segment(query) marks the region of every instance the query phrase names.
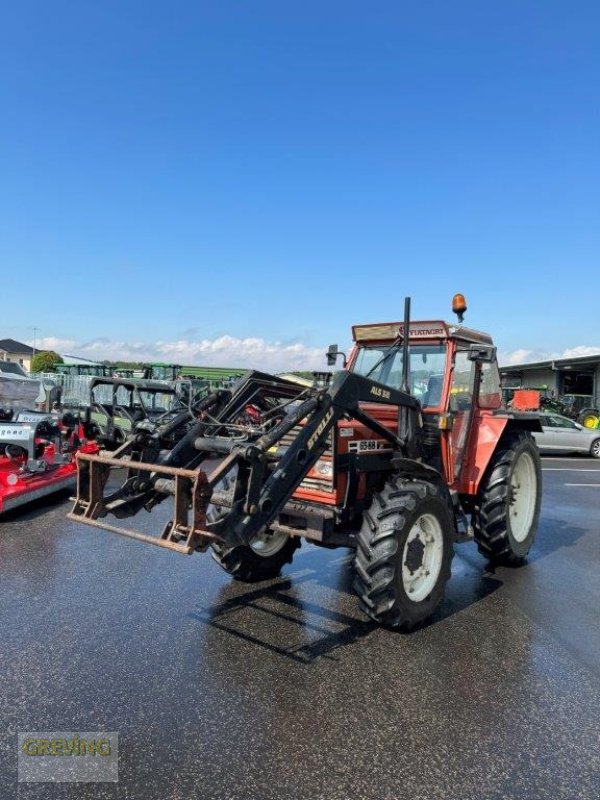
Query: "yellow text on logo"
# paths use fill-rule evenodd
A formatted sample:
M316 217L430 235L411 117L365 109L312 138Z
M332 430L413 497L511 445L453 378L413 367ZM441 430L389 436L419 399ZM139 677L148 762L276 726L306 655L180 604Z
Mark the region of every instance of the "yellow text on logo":
M93 739L85 740L76 735L71 740L56 738L57 739L31 738L25 739L22 744L22 750L28 756L83 756L87 755L110 756L111 752L110 740L106 739Z
M391 391L383 389L377 386L373 386L370 393L375 396L385 399L390 399L391 395Z

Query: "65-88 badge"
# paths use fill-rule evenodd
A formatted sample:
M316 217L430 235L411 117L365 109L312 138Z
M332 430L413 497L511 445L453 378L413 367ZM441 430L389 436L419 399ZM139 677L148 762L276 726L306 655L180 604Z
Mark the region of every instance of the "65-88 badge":
M348 446L349 452L354 453L363 453L388 450L391 450L390 444L386 441L382 439L362 439L360 440L349 441Z

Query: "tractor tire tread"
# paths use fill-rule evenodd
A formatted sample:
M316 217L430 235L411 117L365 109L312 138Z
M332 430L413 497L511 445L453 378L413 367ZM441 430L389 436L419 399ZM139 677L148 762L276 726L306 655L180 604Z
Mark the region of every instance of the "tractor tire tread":
M393 479L388 481L382 491L373 495L371 506L364 516L363 524L357 538L354 588L359 597L359 604L364 613L379 624L398 629L409 630L424 620L417 606L427 606L427 617L437 605L442 596L445 585L450 576L453 551L451 542L444 547L444 555L437 583L423 604L414 603L404 596L404 591L398 589L398 569L402 570L403 549L400 544L412 514L419 504L435 502L438 510L442 504L447 509L445 497L438 486L433 483L418 481L409 482ZM453 523L448 509L448 520Z
M492 562L508 566L520 566L525 560L534 540L539 516L540 499L539 493L541 471L538 450L529 431L514 431L504 437L490 463L481 485L472 521L475 539L480 553ZM522 552L517 552L509 534L508 509L508 498L511 469L517 455L525 447L534 457L536 467L538 492L533 520L523 545L518 545Z
M211 554L215 561L228 573L237 580L251 583L274 578L279 574L283 566L292 562L295 552L301 545L301 541L299 537L290 536L282 548L271 556L263 557L254 552L250 546L242 545L226 547L218 543L211 544Z

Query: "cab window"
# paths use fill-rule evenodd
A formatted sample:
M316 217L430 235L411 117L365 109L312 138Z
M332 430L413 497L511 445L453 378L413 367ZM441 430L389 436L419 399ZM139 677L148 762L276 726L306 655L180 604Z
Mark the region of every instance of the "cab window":
M479 396L479 404L481 408L488 409L497 409L501 407L502 403L502 397L500 379L498 367L496 363L483 363L481 367L481 380Z
M409 349L410 393L419 400L424 407L438 407L441 402L446 359L446 348L442 345L434 344L430 345L411 345ZM352 367L352 371L395 389L401 389L402 376L403 354L401 346L391 351L389 346L376 346L360 347L356 358Z
M450 409L453 411L462 411L471 408L472 403L471 380L471 373L473 364L469 359L469 352L465 350L458 350L455 355L450 392Z

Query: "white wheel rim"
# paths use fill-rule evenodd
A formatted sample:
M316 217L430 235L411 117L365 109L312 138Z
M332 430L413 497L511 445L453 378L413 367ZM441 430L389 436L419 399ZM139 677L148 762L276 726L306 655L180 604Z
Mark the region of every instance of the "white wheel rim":
M258 555L265 558L274 555L280 551L288 540L289 535L280 531L274 531L266 529L254 537L250 542L251 549Z
M600 456L600 440L596 440L592 445L592 449L591 450L592 454L596 457Z
M418 517L411 528L404 547L402 562L402 574L403 586L408 598L414 602L420 602L430 595L436 584L441 570L444 544L442 528L436 516L426 513Z
M251 550L260 557L266 558L274 555L282 549L288 540L289 535L280 531L273 531L269 529L264 529L255 536L249 543ZM207 511L207 518L209 522L214 522L218 517L219 507L213 504L209 504ZM232 490L232 478L219 482L216 487L220 491L228 492L231 496ZM232 473L233 479L237 471L237 467Z
M537 494L537 476L533 459L529 453L523 451L514 465L510 481L509 504L510 529L513 537L519 544L525 540L530 531L534 516Z

